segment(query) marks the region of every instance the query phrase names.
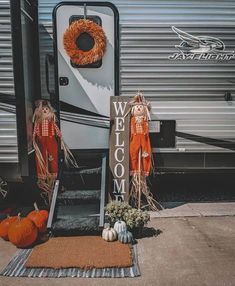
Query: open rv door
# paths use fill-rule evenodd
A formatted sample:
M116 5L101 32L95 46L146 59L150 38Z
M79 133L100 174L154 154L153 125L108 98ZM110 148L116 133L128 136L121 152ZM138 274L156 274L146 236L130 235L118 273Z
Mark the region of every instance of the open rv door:
M32 161L31 158L33 152L32 139L32 118L34 107L34 101L40 97L39 55L38 46L38 5L37 0L11 0L11 22L13 55L14 75L14 79L16 102L17 133L18 143L19 164L21 176L26 177L30 175L30 170L34 169L29 167Z
M60 121L62 133L66 142L70 148L74 150L87 149L108 149L109 125L109 106L110 96L119 95L119 23L118 12L115 6L108 2L62 2L55 7L53 15L54 29L55 65L56 91L58 109L60 112ZM78 66L73 63L65 50L63 42L64 34L66 30L73 22L85 18L92 21L101 26L106 36L106 50L101 60L95 63L84 66ZM77 38L76 42L80 49L88 50L93 47L92 40L87 33L83 33L83 37Z

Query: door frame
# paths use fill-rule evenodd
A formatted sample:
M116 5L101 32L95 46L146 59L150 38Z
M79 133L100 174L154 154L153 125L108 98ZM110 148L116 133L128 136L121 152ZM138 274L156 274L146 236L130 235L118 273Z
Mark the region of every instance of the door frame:
M88 8L90 6L107 7L111 8L114 14L114 31L115 35L114 40L114 70L115 68L114 75L114 93L117 97L119 95L120 89L119 91L120 84L119 79L120 81L119 68L120 65L119 60L119 55L120 51L119 44L119 13L117 8L113 3L107 2L91 2L81 1L75 2L69 1L67 2L61 2L56 5L53 10L53 35L54 49L54 53L55 61L54 59L55 75L55 95L54 93L55 98L52 98L52 102L54 107L56 108L59 122L60 122L60 106L59 87L58 68L58 64L57 29L57 24L56 17L57 9L62 6L72 6L76 5L80 6L84 6L85 3Z

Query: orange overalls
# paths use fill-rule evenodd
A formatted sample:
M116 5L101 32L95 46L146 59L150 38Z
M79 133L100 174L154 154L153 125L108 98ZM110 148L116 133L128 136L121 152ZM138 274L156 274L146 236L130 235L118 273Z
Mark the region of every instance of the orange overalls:
M134 175L134 174L138 173L139 166L138 162L139 158L139 151L141 151L141 163L140 168L141 172L143 175L148 176L151 168L151 146L150 142L149 133L148 122L144 116L132 116L131 119L131 126L130 149L130 175Z
M52 177L56 177L58 172L58 143L56 139L56 134L60 139L61 137L61 133L58 127L54 121L50 121L46 119L39 122L35 123L34 130L34 136L39 149L42 155L44 163L45 163L45 167ZM37 156L36 157L37 177L40 179L46 179L45 174L40 167Z

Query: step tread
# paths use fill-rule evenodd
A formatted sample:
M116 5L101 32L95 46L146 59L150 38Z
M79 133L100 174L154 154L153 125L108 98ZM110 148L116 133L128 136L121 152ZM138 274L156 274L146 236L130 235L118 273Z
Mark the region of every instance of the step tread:
M60 219L56 221L52 224L52 228L54 231L69 232L77 231L79 232L99 230L99 218L97 217L85 217L83 218L78 218L64 219Z
M92 216L99 216L100 214L100 207L99 203L95 202L96 203L93 202L89 203L78 205L61 205L57 206L56 211L56 219L68 219L66 220L75 219L86 218Z
M99 190L66 190L66 191L59 193L59 195L57 197L58 201L69 200L83 200L81 201L90 200L100 200L100 195L101 191Z
M85 174L89 175L92 174L101 174L102 167L98 167L94 168L85 168L77 169L73 168L75 169L65 170L64 173L65 175L78 174L82 174L80 175Z

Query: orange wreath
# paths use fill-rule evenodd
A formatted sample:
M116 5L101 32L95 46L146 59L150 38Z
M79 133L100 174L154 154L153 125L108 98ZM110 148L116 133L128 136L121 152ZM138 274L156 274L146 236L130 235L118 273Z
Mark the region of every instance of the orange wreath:
M81 20L74 21L67 29L64 34L63 43L65 49L71 60L74 64L81 65L85 65L93 63L101 59L105 53L106 45L106 37L102 27L98 25L92 21L84 19L79 19ZM88 33L94 40L94 44L93 48L88 51L84 51L78 48L76 44L76 39L83 33Z

